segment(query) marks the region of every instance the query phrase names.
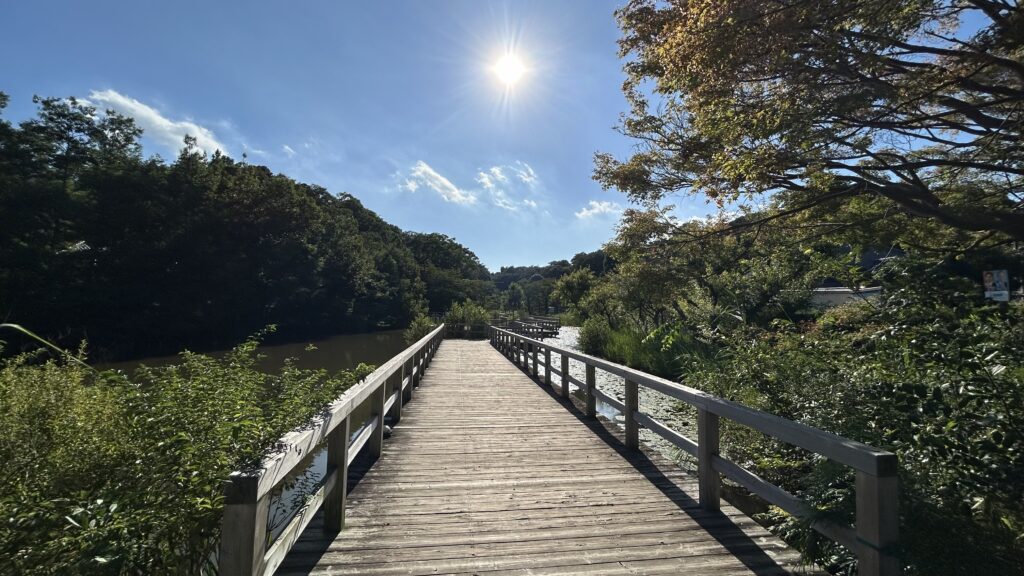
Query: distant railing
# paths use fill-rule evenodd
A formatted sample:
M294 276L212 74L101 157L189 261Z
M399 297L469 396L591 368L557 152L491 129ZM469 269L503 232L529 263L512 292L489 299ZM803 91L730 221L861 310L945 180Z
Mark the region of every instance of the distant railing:
M464 325L448 324L445 334L445 338L464 339L475 339L482 340L488 338L488 330L489 326L486 324L478 324Z
M560 394L569 399L569 383L575 384L585 393L585 414L595 418L597 399L615 408L624 415L625 443L629 448L639 449L639 426L643 426L697 459L700 506L713 512L720 509L721 474L796 517L808 519L816 530L854 552L858 558L859 574L866 576L894 576L900 573L900 564L895 552L898 541L898 515L897 458L895 454L796 422L744 406L665 379L595 357L552 345L492 326L489 335L489 343L538 380L539 366L545 366L543 382L551 386L551 374L560 375ZM719 448L719 417L724 417L782 441L805 449L851 467L856 471L856 529L813 518L813 508L801 499L721 456ZM697 440L693 441L639 409L639 385L697 408ZM596 388L595 368L625 379L624 403ZM585 383L570 376L570 358L585 365ZM551 366L551 352L561 355L560 370Z
M378 368L358 384L348 390L326 409L326 414L309 426L305 426L287 434L280 440L281 450L266 458L257 470L250 472L239 471L231 474L227 482L218 567L220 574L227 576L273 574L317 511L324 509L324 531L339 532L344 525L348 470L350 464L364 449L373 460L381 455L385 417L394 422L400 421L403 403L412 399L414 390L444 337L445 328L444 324ZM270 501L275 488L309 462L309 457L325 444L327 449L327 469L321 487L311 496L269 547L267 530ZM351 422L351 415L368 403L371 408L371 417L365 422ZM350 442L352 430L360 431Z

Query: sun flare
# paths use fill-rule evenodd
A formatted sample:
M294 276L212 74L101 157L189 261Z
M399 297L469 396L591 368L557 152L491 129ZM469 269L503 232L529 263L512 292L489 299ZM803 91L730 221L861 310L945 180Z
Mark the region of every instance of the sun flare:
M519 81L527 70L517 56L513 54L506 54L494 64L493 71L500 81L510 88Z

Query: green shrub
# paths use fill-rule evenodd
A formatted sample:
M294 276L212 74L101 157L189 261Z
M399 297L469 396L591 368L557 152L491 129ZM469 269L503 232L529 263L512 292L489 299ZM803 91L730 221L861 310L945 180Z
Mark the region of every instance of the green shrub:
M487 309L471 300L467 300L461 303L455 302L444 317L444 322L453 327L457 327L461 326L467 328L483 326L489 323L490 319L490 314Z
M426 315L420 314L412 321L410 325L403 334L406 344L411 345L418 341L435 329L437 326L433 319Z
M708 362L689 362L684 379L687 384L896 453L900 460L902 559L912 574L1020 574L1024 561L1024 451L1024 310L1018 302L1002 308L981 301L970 282L944 273L942 269L905 261L899 270L881 277L887 282L884 296L875 303L840 307L824 313L817 323L800 326L780 322L769 330L750 328L719 334L718 344L725 353ZM732 458L813 503L820 513L852 524L856 505L851 471L738 426L726 426L722 448ZM850 554L832 544L821 544L807 549L816 559L843 573L855 570ZM776 512L782 530L803 539L810 535L807 526Z
M602 317L593 316L584 321L580 329L579 334L578 344L581 350L588 354L601 355L611 360L613 359L608 345L611 339L612 330L607 321Z
M56 574L193 574L212 572L222 508L223 482L232 471L256 465L283 433L312 419L322 408L371 371L367 366L329 376L325 371L300 370L289 364L277 375L257 371L256 339L245 342L221 359L185 352L178 364L157 368L141 368L132 378L117 372L96 373L75 363L39 362L33 355L23 355L0 362L0 461L4 462L0 483L0 552L9 573Z

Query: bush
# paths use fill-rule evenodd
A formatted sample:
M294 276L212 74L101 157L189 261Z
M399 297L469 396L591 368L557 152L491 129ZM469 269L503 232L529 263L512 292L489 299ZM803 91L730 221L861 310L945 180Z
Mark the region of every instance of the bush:
M403 334L406 344L411 345L418 341L435 329L437 325L433 319L420 313L412 322Z
M588 354L597 355L602 355L611 360L613 359L608 349L612 334L612 330L607 321L602 317L593 316L584 321L579 333L579 337L578 344L581 350Z
M278 376L256 370L257 340L251 339L220 359L185 352L178 364L157 368L140 368L133 378L114 371L98 373L80 365L38 361L37 355L23 355L0 362L0 458L4 463L0 484L0 553L10 573L55 574L212 574L222 508L223 483L231 471L256 465L285 432L304 423L371 370L366 366L329 376L325 371L300 370L288 363Z
M454 303L451 308L444 317L444 322L453 327L460 327L470 328L484 326L488 324L490 319L490 313L482 306L470 300L467 300L462 303Z
M911 574L1021 574L1024 563L1024 443L1024 310L1018 302L1002 308L982 301L972 284L941 269L906 260L884 275L885 295L875 303L842 307L827 312L814 324L777 323L769 329L750 328L719 334L718 344L724 352L710 361L689 363L684 383L896 453L900 461L902 558ZM820 514L853 523L855 496L851 471L740 427L726 426L722 449L738 462L813 503ZM845 574L855 569L849 554L832 544L807 549L816 559ZM783 530L804 539L809 529L781 514L773 514Z

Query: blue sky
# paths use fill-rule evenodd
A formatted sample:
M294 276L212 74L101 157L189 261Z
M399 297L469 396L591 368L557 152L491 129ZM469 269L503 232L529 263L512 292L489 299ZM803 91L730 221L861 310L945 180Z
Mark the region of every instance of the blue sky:
M616 42L619 34L612 12L620 2L581 0L496 2L462 1L291 2L254 0L247 2L54 2L9 2L4 9L4 32L0 37L0 89L12 96L6 119L17 121L35 114L31 96L76 96L135 117L145 130L145 152L173 159L185 133L195 134L204 150L221 149L238 160L246 152L249 161L337 192L349 192L390 222L408 230L446 233L471 248L492 271L503 265L540 264L596 249L612 236L619 214L628 203L617 191L605 191L591 179L594 151L626 156L633 144L612 129L627 106L620 89L623 78ZM523 78L509 89L493 74L493 63L511 50L527 68ZM711 211L696 201L681 217Z

